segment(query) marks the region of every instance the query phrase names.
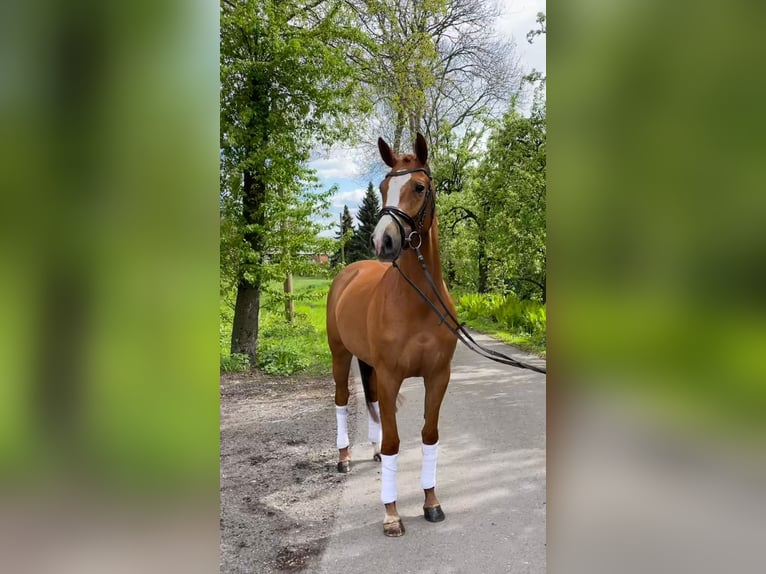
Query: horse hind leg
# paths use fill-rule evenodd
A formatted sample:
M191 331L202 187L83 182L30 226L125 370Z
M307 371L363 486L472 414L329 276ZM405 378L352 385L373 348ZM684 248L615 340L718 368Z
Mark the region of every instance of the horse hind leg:
M331 348L333 377L335 381L335 398L337 433L336 445L339 451L339 457L337 465L338 473L348 473L350 469L350 460L348 429L349 374L352 356L349 351L341 347Z
M377 399L377 383L373 367L363 361L358 360L368 412L368 438L373 448L373 460L381 462L380 448L380 444L382 440L382 432L380 420L380 412L379 403Z

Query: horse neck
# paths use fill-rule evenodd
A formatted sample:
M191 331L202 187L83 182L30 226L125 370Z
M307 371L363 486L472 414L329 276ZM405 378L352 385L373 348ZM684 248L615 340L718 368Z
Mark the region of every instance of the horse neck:
M443 292L443 278L438 239L438 225L435 217L427 234L423 237L423 241L420 249L422 254L427 268L433 279L435 285L439 292ZM400 260L399 265L404 273L422 290L427 293L432 292L430 287L413 250Z

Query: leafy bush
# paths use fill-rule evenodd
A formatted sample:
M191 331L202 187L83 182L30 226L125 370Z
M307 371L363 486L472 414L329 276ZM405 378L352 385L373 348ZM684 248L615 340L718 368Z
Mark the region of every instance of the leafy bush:
M288 375L307 370L316 370L320 367L325 368L329 360L323 360L329 352L324 334L316 325L324 322L324 310L322 301L321 315L312 317L297 310L302 308L297 305L294 323L288 323L280 314L262 311L257 360L257 366L266 373L276 375Z
M220 362L221 370L225 372L244 372L250 370L251 367L248 355L234 353L236 354L221 356Z
M459 297L457 303L458 310L462 318L469 319L476 319L490 317L493 313L494 308L497 302L496 296L490 295L469 294Z
M258 356L258 366L264 373L275 375L288 375L305 370L311 365L311 357L306 353L304 348L300 341L290 340L281 340L265 339L259 347Z
M547 321L545 305L534 301L520 301L513 295L504 296L496 294L477 294L473 293L463 295L457 298L456 303L459 319L465 321L475 328L505 331L508 335L514 335L512 342L539 352L545 348Z
M523 303L512 297L508 297L504 300L499 302L492 310L491 315L494 320L501 325L513 331L518 330L528 331L525 311Z
M530 324L532 333L536 333L540 332L545 334L547 326L547 320L546 309L544 305L535 302L534 306L530 305L526 312L529 324Z

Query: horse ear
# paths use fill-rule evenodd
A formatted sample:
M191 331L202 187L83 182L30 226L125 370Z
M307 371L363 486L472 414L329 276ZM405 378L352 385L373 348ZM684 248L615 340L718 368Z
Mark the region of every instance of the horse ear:
M427 163L428 155L428 147L425 139L423 135L418 132L416 138L414 149L415 154L421 164L425 165Z
M378 146L381 157L386 165L393 167L395 163L394 155L391 149L388 144L380 136L378 139Z

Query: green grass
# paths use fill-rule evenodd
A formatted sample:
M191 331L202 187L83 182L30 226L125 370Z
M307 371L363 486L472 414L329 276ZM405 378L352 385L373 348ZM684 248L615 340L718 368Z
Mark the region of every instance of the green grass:
M492 319L484 318L470 319L466 320L461 318L467 326L479 332L487 334L504 342L515 346L525 351L536 355L542 358L546 358L546 344L545 335L532 335L521 333L514 333L504 328Z
M326 298L331 282L330 278L296 277L293 282L295 303L295 318L292 324L285 320L281 294L283 286L273 281L262 294L257 368L269 374L287 375L299 372L314 374L326 374L331 372L331 357L326 338ZM545 307L539 303L518 301L514 298L491 295L464 294L455 298L459 318L472 328L545 358L546 346L545 328L546 324ZM251 367L245 356L229 354L234 293L221 300L220 344L221 370L227 372L245 371Z
M331 372L331 357L326 338L326 297L331 283L331 279L296 277L293 282L295 317L291 324L285 320L283 303L281 297L282 285L275 282L268 285L262 297L261 303L257 367L266 373L278 375L286 375L302 372L313 374L326 374ZM229 351L233 314L232 303L234 294L221 300L220 345L221 369L225 371L245 371L251 366L239 356L230 356Z
M291 325L285 320L281 301L270 308L262 309L261 316L262 323L259 347L259 368L270 374L291 374L297 372L305 372L313 374L326 374L331 372L332 362L326 336L326 298L331 283L331 279L296 277L293 282L295 301L295 320Z

